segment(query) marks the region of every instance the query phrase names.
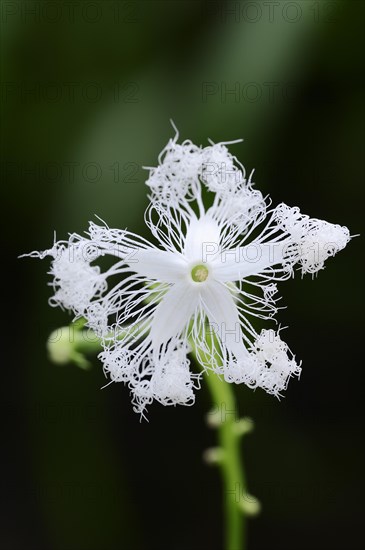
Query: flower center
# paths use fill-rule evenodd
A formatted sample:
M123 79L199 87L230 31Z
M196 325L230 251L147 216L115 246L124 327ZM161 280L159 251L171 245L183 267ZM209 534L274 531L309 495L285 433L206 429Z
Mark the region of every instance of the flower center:
M194 267L191 272L191 276L194 282L204 282L208 278L209 272L206 266L202 264L199 264Z

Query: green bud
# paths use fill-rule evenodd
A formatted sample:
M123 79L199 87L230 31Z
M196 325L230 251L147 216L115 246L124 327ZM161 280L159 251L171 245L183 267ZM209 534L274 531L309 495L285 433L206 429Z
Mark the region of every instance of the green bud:
M91 363L76 349L82 333L76 329L75 325L69 325L71 326L62 327L52 332L49 337L47 343L47 347L49 359L54 363L58 365L64 365L72 363L83 369L87 369L91 367Z
M254 423L252 419L248 417L243 417L245 418L242 418L232 426L232 430L233 429L235 434L239 436L242 436L252 432L254 428Z
M222 463L224 459L224 450L220 447L216 447L212 448L209 448L204 451L203 455L203 459L206 464L213 465L217 465Z
M257 498L253 496L246 493L240 500L239 502L239 506L244 514L251 517L255 516L259 514L261 510L261 504Z

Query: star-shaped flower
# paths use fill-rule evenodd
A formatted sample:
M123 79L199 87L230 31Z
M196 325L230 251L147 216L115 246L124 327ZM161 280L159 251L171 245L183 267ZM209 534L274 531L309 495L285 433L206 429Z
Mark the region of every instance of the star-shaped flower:
M301 369L287 345L273 329L255 331L254 319L270 320L276 312L276 282L292 277L296 264L305 273L315 274L324 267L325 260L346 246L351 237L347 228L309 217L283 204L272 209L259 191L253 189L252 174L248 177L242 165L229 152L225 144L211 144L203 149L187 141L177 144L177 134L160 154L158 167L149 169L150 204L144 217L154 239L153 243L126 230L111 229L105 224L91 223L85 237L73 233L67 241L57 241L49 251L31 253L38 257L51 256L54 294L49 303L74 311L75 317L85 317L88 326L100 336L104 350L99 356L110 380L129 384L135 410L141 413L155 399L165 405L194 404L194 388L199 387L199 374L192 374L188 354L192 345L201 364L229 382L244 383L253 388L260 387L277 397L286 387L291 376L299 376ZM112 266L102 272L97 262L106 255L115 260ZM204 207L203 192L211 200L208 208Z

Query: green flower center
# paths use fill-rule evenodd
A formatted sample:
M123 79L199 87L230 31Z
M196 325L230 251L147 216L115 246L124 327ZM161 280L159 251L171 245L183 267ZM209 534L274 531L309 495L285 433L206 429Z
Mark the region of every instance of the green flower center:
M191 272L191 276L194 282L204 282L208 278L209 272L206 266L202 264L201 264L194 267Z

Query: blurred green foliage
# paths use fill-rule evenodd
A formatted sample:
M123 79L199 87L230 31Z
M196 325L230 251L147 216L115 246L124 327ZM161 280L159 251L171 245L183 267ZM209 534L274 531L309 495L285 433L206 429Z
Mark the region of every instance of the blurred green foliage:
M4 243L9 255L10 280L6 284L6 317L15 334L3 367L9 377L4 402L9 455L4 456L6 468L4 517L6 522L1 546L7 549L83 550L220 548L222 530L218 474L201 463L202 451L215 440L202 421L210 403L204 389L198 392L196 406L186 409L151 408L149 425L132 413L127 390L117 385L98 391L106 383L99 363L89 372L52 366L47 359L45 344L50 331L67 323L67 313L49 309L46 264L14 259L19 253L51 246L54 230L61 239L69 232L82 232L95 214L114 226L145 233L142 214L147 202L144 166L154 166L159 152L174 133L168 121L172 117L183 138L205 144L208 137L218 142L243 137L246 141L231 148L249 171L254 167L257 186L276 201L300 206L308 214L349 226L353 234L361 233L363 198L363 92L361 73L363 7L359 1L234 2L200 1L22 1L3 1L1 8L2 38L1 104L3 125L2 164L5 234ZM359 351L362 341L360 239L356 239L316 280L290 281L282 290L288 310L282 312L281 323L290 325L285 338L303 361L303 380L293 382L281 404L261 393L238 388L243 413L256 419L257 432L246 443L249 489L263 501L263 515L251 525L249 548L357 548L360 529L359 505L362 501L361 442L359 438L362 393Z

